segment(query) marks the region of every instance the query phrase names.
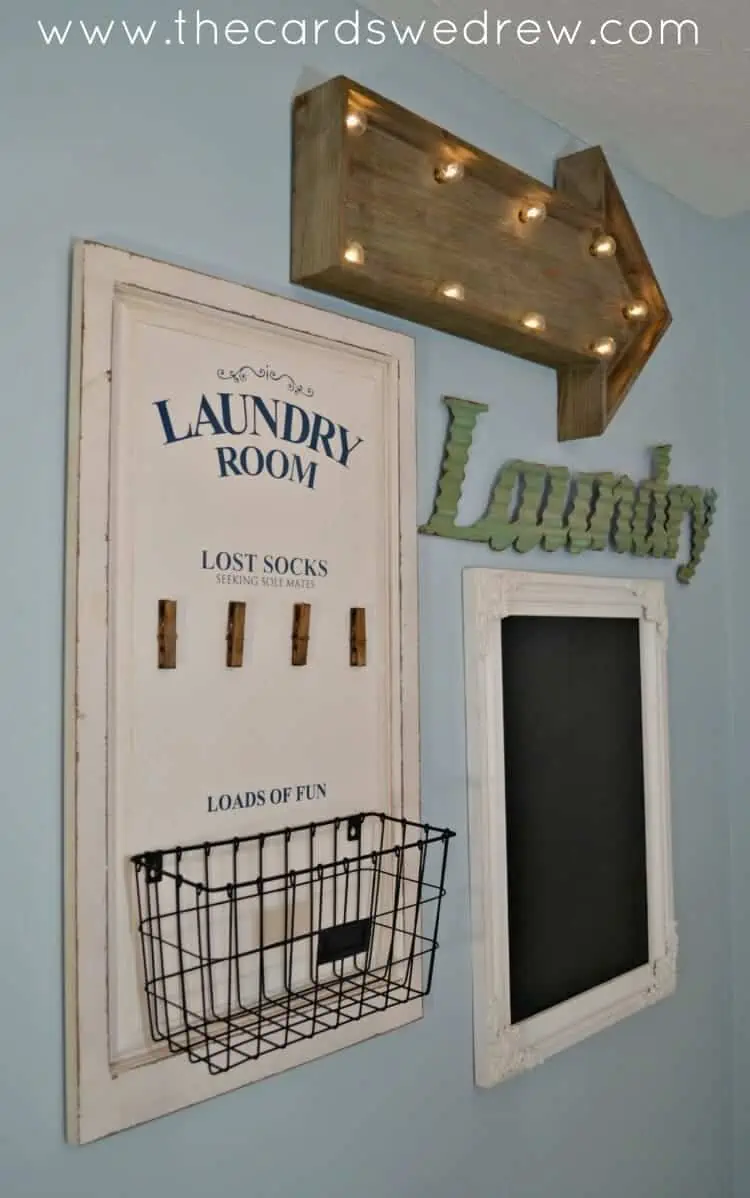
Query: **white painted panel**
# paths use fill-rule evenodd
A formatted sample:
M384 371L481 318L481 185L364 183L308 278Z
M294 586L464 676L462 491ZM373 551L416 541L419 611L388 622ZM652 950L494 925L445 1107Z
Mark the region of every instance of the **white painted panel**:
M146 1018L131 857L138 852L263 833L366 811L419 819L416 681L416 594L412 347L406 338L278 298L99 246L85 245L77 254L74 332L70 461L68 663L71 704L68 723L68 1034L71 1138L88 1139L225 1090L410 1020L421 1013L416 1001L211 1079L204 1068L164 1054L150 1039ZM157 668L158 602L177 601L177 668ZM226 666L227 604L240 599L247 605L243 666ZM293 605L311 604L308 663L291 665ZM350 608L367 611L367 666L350 666ZM304 849L292 841L291 868L304 865ZM264 861L266 872L283 868L281 856Z

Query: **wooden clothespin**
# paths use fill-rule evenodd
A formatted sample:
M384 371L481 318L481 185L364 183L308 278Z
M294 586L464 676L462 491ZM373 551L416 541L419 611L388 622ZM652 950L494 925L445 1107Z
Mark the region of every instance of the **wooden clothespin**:
M246 603L241 601L229 601L228 610L226 640L226 665L233 668L241 667L243 663Z
M351 608L350 613L350 666L355 667L366 666L366 613L364 608Z
M158 605L158 625L157 632L158 654L158 668L163 669L176 669L176 641L177 637L176 618L176 600L160 599Z
M296 666L303 666L307 664L307 659L309 639L310 617L310 604L301 603L294 606L294 613L292 635L292 654L291 665Z

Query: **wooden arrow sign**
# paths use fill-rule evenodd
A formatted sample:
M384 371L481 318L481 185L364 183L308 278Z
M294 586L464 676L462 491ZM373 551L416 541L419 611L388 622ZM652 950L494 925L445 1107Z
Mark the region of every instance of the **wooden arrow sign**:
M295 98L293 140L292 281L427 325L555 368L558 380L558 439L566 440L602 435L671 321L669 310L601 148L595 147L558 159L553 189L342 76Z

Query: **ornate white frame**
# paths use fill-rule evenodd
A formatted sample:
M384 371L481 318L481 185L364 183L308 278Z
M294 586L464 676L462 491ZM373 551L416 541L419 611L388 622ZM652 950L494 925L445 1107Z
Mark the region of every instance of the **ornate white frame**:
M663 582L627 580L475 568L464 570L467 744L469 775L469 815L474 996L475 1079L478 1086L489 1087L536 1065L556 1053L673 993L676 985L677 934L674 913L671 841L667 680L667 617ZM505 845L505 789L502 674L503 660L502 621L509 615L612 617L638 617L640 629L647 857L648 917L650 955L648 963L524 1021L511 1024L507 876Z

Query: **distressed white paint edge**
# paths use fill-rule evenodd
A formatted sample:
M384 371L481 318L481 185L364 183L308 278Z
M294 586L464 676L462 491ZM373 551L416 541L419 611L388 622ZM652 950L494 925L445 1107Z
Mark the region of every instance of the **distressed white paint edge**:
M350 347L384 356L392 385L397 386L399 453L396 474L400 488L390 507L397 521L400 593L399 653L392 672L399 676L402 810L407 819L421 819L419 749L414 346L410 337L306 304L90 241L74 245L71 311L66 518L64 713L65 1040L66 1135L69 1142L82 1144L173 1112L420 1019L424 1004L419 999L327 1033L216 1077L180 1056L156 1054L141 1066L113 1075L109 1065L106 943L107 929L106 890L107 835L104 797L81 796L81 723L79 707L81 634L88 631L78 617L81 589L81 439L85 434L85 401L97 382L102 391L102 363L111 363L111 341L94 343L85 321L87 299L93 287L104 287L112 302L118 284L129 284L234 314L255 318L282 332L294 331L333 343L343 351ZM81 834L87 836L86 869L78 871ZM86 565L106 593L106 570ZM106 540L106 520L99 512L99 550ZM87 647L106 655L106 619L100 645ZM158 1062L158 1079L150 1066ZM98 756L105 758L102 738Z
M663 582L471 568L464 570L464 614L473 985L475 1076L477 1086L491 1087L670 995L676 987L677 937L674 909L671 834L667 675L667 616ZM635 616L640 627L650 956L648 964L513 1026L511 1022L507 879L505 841L505 784L502 706L502 620L506 615Z
M80 452L80 426L83 341L83 246L77 242L72 254L71 319L67 422L64 605L63 805L64 871L64 954L65 1106L65 1130L68 1141L78 1142L80 1134L78 1110L79 1060L78 1027L78 969L76 895L77 864L76 857L76 810L75 797L77 772L76 749L77 659L78 484Z

